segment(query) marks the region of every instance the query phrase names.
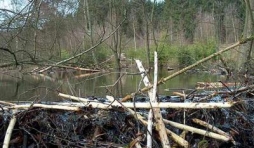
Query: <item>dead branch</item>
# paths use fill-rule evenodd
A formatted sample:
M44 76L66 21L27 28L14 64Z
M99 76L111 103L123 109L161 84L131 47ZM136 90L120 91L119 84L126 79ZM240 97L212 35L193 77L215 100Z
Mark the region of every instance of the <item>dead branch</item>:
M227 141L232 140L231 137L218 134L211 132L196 128L186 125L171 121L164 119L163 120L164 122L171 125L172 126L173 126L180 129L189 131L193 133L195 133L206 136L212 138L224 141Z
M3 146L3 148L9 148L9 145L13 129L16 123L16 119L17 121L15 113L18 111L14 110L13 111L13 115L11 119L7 130L5 136Z

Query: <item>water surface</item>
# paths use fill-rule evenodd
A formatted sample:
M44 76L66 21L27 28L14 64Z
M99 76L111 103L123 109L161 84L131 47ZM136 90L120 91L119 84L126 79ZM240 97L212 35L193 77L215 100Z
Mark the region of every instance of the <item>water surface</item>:
M124 73L100 73L85 77L77 78L77 73L73 72L66 72L50 73L43 75L36 74L6 73L0 73L0 100L17 101L32 101L36 100L47 101L54 101L63 99L57 96L58 92L64 93L77 96L85 97L89 97L93 96L98 97L104 97L107 95L113 95L119 97L123 97L128 94L138 91L138 89L143 88L144 86L140 75L136 74L137 70L124 70ZM174 90L179 89L194 89L197 82L205 81L206 82L214 82L218 81L222 79L219 75L213 75L206 73L186 73L178 76L168 81L164 85L159 86L158 91L159 95L171 95ZM160 70L158 79L168 76L172 73L165 70ZM170 89L171 91L165 91L165 89ZM118 78L120 74L121 78ZM152 83L152 78L150 78L150 79Z

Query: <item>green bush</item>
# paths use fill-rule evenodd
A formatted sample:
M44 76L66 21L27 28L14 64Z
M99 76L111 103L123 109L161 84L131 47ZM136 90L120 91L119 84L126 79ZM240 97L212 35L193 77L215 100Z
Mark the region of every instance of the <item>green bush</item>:
M193 60L194 55L192 50L190 48L186 47L182 47L182 49L179 49L177 57L178 59L178 63L181 68L184 67L185 67L194 63L194 58Z

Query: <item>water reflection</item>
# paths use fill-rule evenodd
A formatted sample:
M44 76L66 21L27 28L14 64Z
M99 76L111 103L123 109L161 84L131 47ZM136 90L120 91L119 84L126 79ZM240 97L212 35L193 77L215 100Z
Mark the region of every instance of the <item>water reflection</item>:
M107 95L113 95L117 97L122 97L133 92L135 92L140 88L144 88L140 75L130 74L128 73L136 73L137 71L124 70L122 73L98 73L94 75L83 77L78 78L76 72L68 72L50 73L47 75L25 75L18 73L9 74L5 73L0 74L0 100L19 101L31 101L38 100L49 101L62 99L56 95L60 92L82 97L94 96L99 97L104 97ZM215 82L221 80L220 76L203 73L199 73L197 74L183 74L172 79L159 87L159 94L166 95L171 95L172 91L164 91L164 89L180 89L195 88L196 82L204 81L209 82ZM159 73L159 79L167 76L171 74L166 70L161 70ZM152 80L152 74L151 76L150 80Z

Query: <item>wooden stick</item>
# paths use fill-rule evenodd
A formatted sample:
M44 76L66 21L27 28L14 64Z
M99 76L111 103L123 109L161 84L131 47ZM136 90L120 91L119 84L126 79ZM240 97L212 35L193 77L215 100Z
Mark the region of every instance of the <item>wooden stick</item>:
M58 105L54 105L38 104L32 104L32 107L38 107L42 108L53 109L66 110L79 111L80 109L79 107L63 106ZM31 108L31 104L25 104L23 105L16 105L8 107L10 109L27 109Z
M93 75L95 75L101 72L92 72L94 73L90 73L82 74L74 76L74 78L82 78L87 77Z
M172 126L173 126L180 129L190 131L190 132L199 134L209 137L220 140L224 141L228 141L232 139L228 136L221 135L211 132L196 128L186 125L185 125L175 122L164 119L163 120L164 122L171 125Z
M60 93L59 92L58 96L70 99L81 102L99 102L96 100L90 100L86 98L78 97L66 94Z
M0 101L0 104L8 105L13 106L16 104L4 101Z
M121 103L125 106L129 108L141 108L145 109L156 108L174 108L179 109L183 108L196 109L208 109L225 108L229 108L231 107L236 103L232 102L228 102L222 103L224 102L218 103L213 102L209 103L176 103L172 103L166 102L168 103L163 102L155 103L147 103L139 102L134 104L133 102L124 102L126 103ZM111 106L121 107L121 104L119 104L116 102ZM100 103L91 102L90 105L95 105ZM107 105L105 104L104 104L102 105Z
M152 107L154 113L155 121L155 126L157 131L158 131L162 145L163 148L170 148L169 140L168 139L165 126L163 120L162 121L162 116L160 112L160 108L154 108ZM151 85L147 76L145 72L146 72L140 60L135 60L142 77L144 83L147 87ZM152 90L149 90L148 93L150 100L152 100L152 104L154 102L156 102L156 100L155 98L153 99L154 96L156 96L156 94L153 94Z
M133 102L125 102L121 103L115 102L110 106L120 107L123 105L121 105L122 103L125 107L132 108L143 108L150 109L152 105L153 108L178 108L176 109L185 108L194 109L198 109L221 108L229 108L238 102L221 102L217 103L213 102L207 103L193 103L189 102L183 103L179 103L171 102L173 103L166 102L152 103L138 102L134 104ZM105 108L103 109L112 108L108 106L109 104L102 103L96 102L98 100L90 100L83 98L73 96L60 93L57 95L67 98L72 99L78 101L89 103L90 104L85 104L83 103L80 105L85 106L89 105L92 107Z
M158 65L157 52L154 52L154 86L152 92L152 98L150 98L150 101L153 103L157 102L156 97L157 91L157 87L156 83L157 85L158 69ZM148 121L147 130L148 128L147 135L147 148L152 148L152 134L153 118L153 109L150 109L148 116ZM144 70L143 68L142 70ZM151 91L150 89L149 91Z
M18 111L14 110L13 111L13 115L11 119L5 135L3 146L3 148L9 148L9 143L11 138L12 132L16 122L16 117L15 113Z
M196 123L209 129L219 134L229 137L231 137L232 140L235 141L233 139L229 134L214 126L206 122L196 118L192 119L192 121Z

